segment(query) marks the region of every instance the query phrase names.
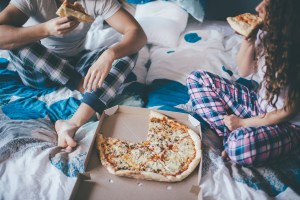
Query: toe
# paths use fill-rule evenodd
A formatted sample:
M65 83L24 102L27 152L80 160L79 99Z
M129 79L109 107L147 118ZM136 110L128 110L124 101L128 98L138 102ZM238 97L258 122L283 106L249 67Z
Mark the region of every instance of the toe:
M229 160L231 159L229 158L226 151L224 149L221 154L221 155L223 159L228 161Z
M73 138L68 135L66 137L67 145L71 147L75 147L77 144L77 143Z
M67 145L66 150L67 152L71 152L72 151L72 147L68 146Z

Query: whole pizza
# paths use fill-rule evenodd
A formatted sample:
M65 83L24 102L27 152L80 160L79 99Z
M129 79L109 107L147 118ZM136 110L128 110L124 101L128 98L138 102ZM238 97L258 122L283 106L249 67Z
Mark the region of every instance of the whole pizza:
M170 119L166 116L150 110L149 124L147 140L136 143L109 137L105 137L101 134L97 134L97 148L100 152L100 159L102 164L107 168L109 172L116 175L136 178L141 179L171 182L181 181L194 171L201 159L201 144L199 136L192 130L185 125Z

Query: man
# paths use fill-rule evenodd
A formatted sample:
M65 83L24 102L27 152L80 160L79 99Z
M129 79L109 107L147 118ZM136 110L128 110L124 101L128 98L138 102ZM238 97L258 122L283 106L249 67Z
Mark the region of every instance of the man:
M119 3L115 0L82 0L78 1L92 17L102 16L107 23L123 35L122 41L108 48L101 49L90 52L84 49L84 42L86 34L92 24L81 23L75 18L70 16L66 17L57 17L56 12L62 3L62 0L33 0L29 1L23 0L12 0L8 6L0 13L0 49L4 49L8 50L12 61L20 77L25 85L35 88L42 88L60 85L65 86L72 90L77 90L84 93L83 99L81 104L70 120L58 120L55 125L58 136L58 145L69 150L76 146L76 142L73 138L74 134L78 128L88 121L96 112L101 113L116 94L117 90L121 85L134 66L136 58L136 53L146 42L146 36L142 29L132 16L122 9ZM22 27L30 17L34 25L27 27ZM75 2L68 0L71 3Z

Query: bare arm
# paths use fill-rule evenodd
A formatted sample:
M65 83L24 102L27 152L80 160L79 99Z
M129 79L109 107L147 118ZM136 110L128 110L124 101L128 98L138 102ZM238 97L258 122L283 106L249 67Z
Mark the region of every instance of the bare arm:
M0 49L5 49L10 50L19 48L25 45L39 40L52 35L55 36L60 36L65 34L71 31L76 28L79 23L76 19L68 17L60 18L56 18L41 24L36 25L29 27L22 27L28 19L28 17L12 4L9 4L0 14Z
M230 129L228 130L234 130L240 127L257 127L264 126L273 125L288 121L292 117L294 116L295 112L289 111L282 108L265 114L266 115L262 115L245 119L240 118L234 115L226 116L224 116L224 121L225 125Z
M254 68L255 64L255 46L254 41L251 37L251 39L247 39L245 38L242 43L239 51L237 55L237 57L236 61L238 66L238 74L243 77L249 76L249 75L254 73L255 72Z
M244 128L245 127L255 127L272 125L281 123L289 120L294 114L293 112L285 110L282 108L283 109L278 109L278 110L267 113L264 115L262 115L246 119L243 119Z
M89 70L84 80L83 87L89 91L98 89L96 87L101 87L105 79L111 68L113 61L128 55L138 52L147 42L147 38L143 30L136 20L127 12L121 8L112 16L106 20L111 26L123 35L122 40L117 44L111 47L104 52L93 65Z
M113 46L109 50L112 54L113 58L116 59L135 53L139 50L146 44L147 40L146 36L143 30L138 23L128 12L121 8L119 11L118 11L111 17L106 20L108 24L118 31L119 33L123 34L123 38L122 39L118 44Z

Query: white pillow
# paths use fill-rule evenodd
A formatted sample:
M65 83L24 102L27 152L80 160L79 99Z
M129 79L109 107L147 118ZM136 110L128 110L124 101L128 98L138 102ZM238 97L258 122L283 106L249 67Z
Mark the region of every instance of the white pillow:
M139 4L136 8L135 17L140 24L144 30L147 36L149 44L153 44L162 46L167 47L176 47L178 44L178 40L180 35L184 30L187 24L188 18L188 13L179 6L174 3L165 1L155 1L144 4Z
M99 17L96 18L87 34L85 42L85 49L93 50L98 49L102 47L107 47L112 45L121 40L122 36L121 34L111 27L105 27L103 24L103 18L99 16Z
M137 79L137 82L144 84L145 84L146 80L147 70L148 72L147 67L146 65L148 61L150 56L149 51L149 49L147 45L143 47L139 52L135 67L133 68L132 72L136 75Z

